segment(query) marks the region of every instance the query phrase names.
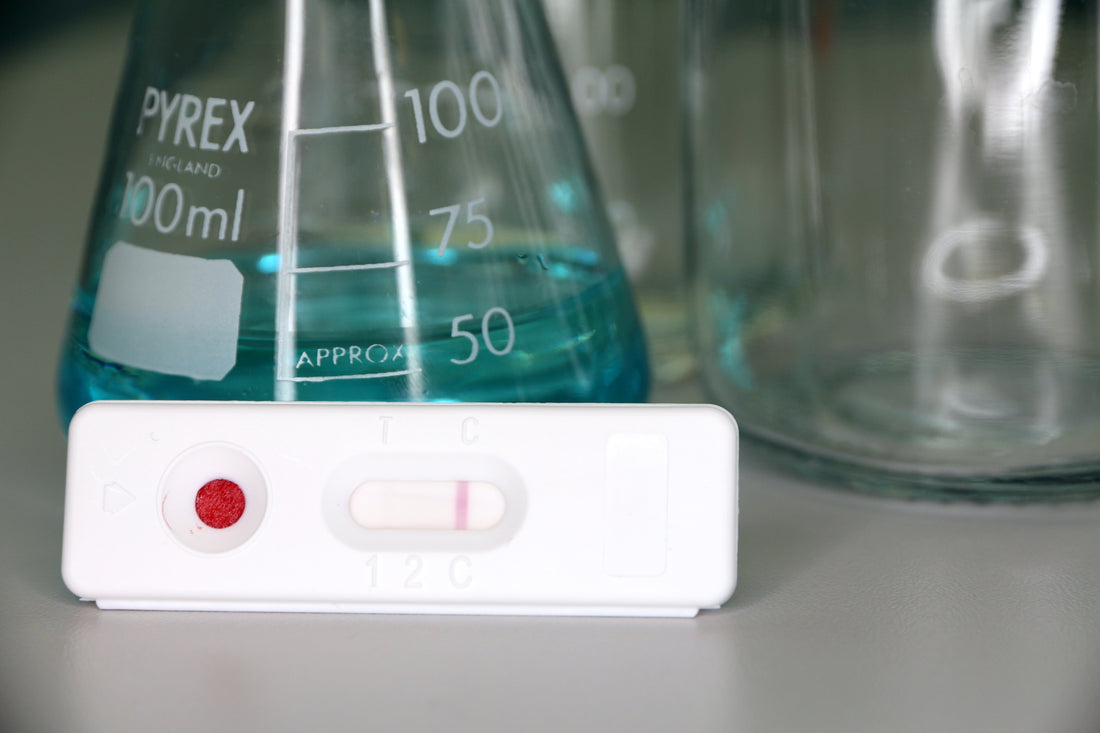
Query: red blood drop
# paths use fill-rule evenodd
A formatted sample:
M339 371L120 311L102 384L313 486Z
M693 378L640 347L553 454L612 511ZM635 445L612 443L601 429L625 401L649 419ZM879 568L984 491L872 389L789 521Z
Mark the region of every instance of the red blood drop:
M238 484L230 480L218 478L210 481L200 488L195 498L195 508L199 518L205 525L217 529L227 528L235 524L243 514L246 503L245 495Z

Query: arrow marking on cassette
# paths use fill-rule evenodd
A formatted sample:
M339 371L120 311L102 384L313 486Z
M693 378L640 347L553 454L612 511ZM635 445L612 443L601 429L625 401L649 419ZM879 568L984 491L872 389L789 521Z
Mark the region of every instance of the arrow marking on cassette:
M115 515L133 503L136 499L134 495L129 492L117 483L111 483L104 486L103 495L103 508L105 512L111 515Z

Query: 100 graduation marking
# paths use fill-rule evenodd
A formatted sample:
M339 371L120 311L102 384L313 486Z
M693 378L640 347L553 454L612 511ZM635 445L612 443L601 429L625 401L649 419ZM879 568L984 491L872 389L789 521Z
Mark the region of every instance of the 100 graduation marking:
M446 138L455 138L463 132L468 122L468 110L483 127L495 127L500 121L503 114L502 96L499 83L490 72L483 70L474 74L468 85L468 93L464 94L462 88L452 81L447 80L441 81L434 85L428 95L428 117L435 132ZM406 92L404 96L411 100L417 132L417 138L420 143L427 142L427 128L420 89L414 89ZM444 120L440 115L440 99L446 96L453 97L458 111L457 120ZM486 99L490 97L493 102L492 115L486 114L479 91L483 87L487 89Z

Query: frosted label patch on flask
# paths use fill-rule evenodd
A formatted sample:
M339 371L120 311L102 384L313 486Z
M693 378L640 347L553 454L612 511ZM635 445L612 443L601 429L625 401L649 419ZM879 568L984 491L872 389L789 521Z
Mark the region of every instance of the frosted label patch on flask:
M232 261L207 259L152 251L119 241L106 253L89 329L89 346L97 356L123 365L161 373L207 380L221 380L235 366L243 286L243 277Z

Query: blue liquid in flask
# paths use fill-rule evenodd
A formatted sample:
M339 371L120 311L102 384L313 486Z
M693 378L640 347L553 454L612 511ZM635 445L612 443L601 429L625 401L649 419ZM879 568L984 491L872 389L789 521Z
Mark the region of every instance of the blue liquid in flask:
M635 402L644 400L648 386L647 353L621 266L609 269L586 248L557 247L552 254L535 254L516 248L505 257L497 257L489 292L504 291L523 295L523 301L504 308L465 298L427 297L418 301L421 322L435 324L420 328L418 344L409 344L399 323L399 300L394 292L375 291L364 294L358 271L331 274L299 294L299 332L293 351L293 399L331 401ZM241 325L234 366L221 380L203 380L132 367L102 358L89 345L89 327L95 307L95 291L77 291L62 360L59 383L61 417L65 425L84 402L109 399L276 400L277 336L273 317L276 301L272 256L234 260L244 279ZM438 294L456 286L468 287L471 271L485 277L485 267L433 263L431 249L414 265L418 292ZM420 362L420 373L405 374L414 360Z

